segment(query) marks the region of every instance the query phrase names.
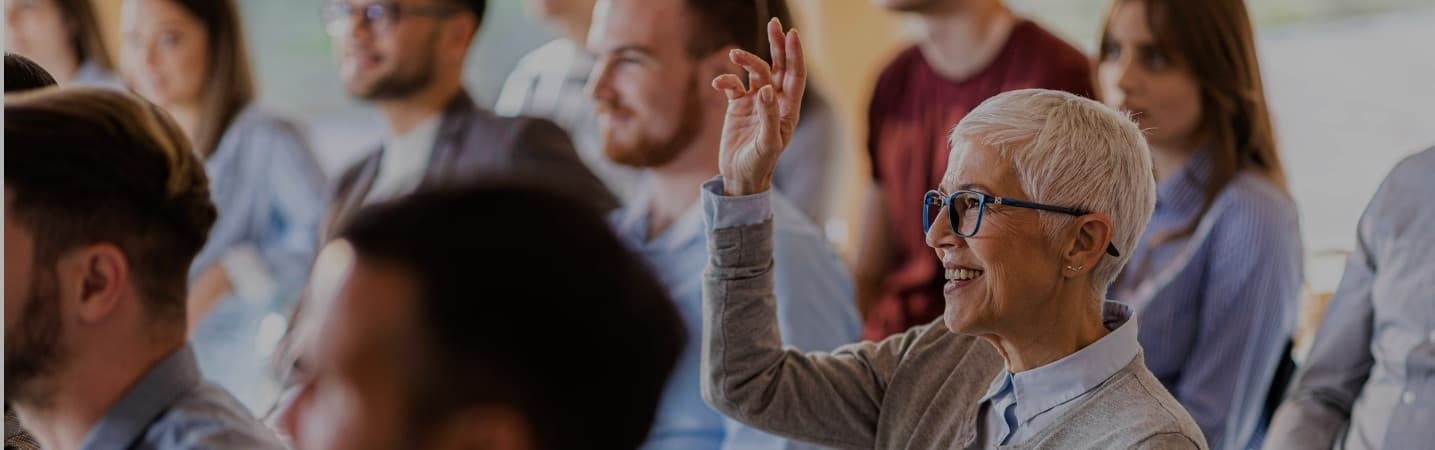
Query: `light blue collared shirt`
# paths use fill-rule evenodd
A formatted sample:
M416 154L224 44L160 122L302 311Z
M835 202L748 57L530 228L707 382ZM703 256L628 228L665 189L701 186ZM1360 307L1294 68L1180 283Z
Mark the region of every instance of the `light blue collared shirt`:
M1141 349L1137 339L1137 326L1132 307L1108 300L1103 305L1104 326L1111 332L1091 344L1059 360L1037 368L1015 374L1005 370L992 383L982 400L982 413L986 417L985 433L978 442L987 446L1019 444L1045 429L1062 416L1064 412L1132 362Z
M1266 449L1342 448L1347 449L1398 449L1431 448L1435 443L1435 147L1403 160L1388 175L1362 215L1357 229L1356 246L1348 260L1339 287L1332 297L1307 358L1294 379L1289 395L1273 420Z
M704 208L732 209L739 213L723 215L724 219L762 221L773 214L775 230L775 271L779 326L784 342L804 351L827 351L859 339L860 323L855 309L853 285L847 272L823 236L796 208L779 196L721 197L721 181L716 179L703 185L702 200L662 233L649 239L647 230L648 202L644 193L627 207L613 212L610 219L618 235L649 264L669 292L691 336L677 368L666 387L652 431L643 450L789 449L811 448L749 428L724 417L703 402L700 391L702 314L702 275L708 264L707 241L704 226Z
M272 432L253 417L236 399L223 389L202 381L193 350L186 344L158 363L128 389L89 432L80 448L86 450L259 450L284 448Z
M1114 298L1134 306L1143 326L1138 334L1150 370L1197 421L1212 449L1241 450L1260 442L1265 401L1283 351L1293 332L1303 277L1303 253L1296 207L1290 196L1254 170L1240 171L1220 193L1204 216L1199 216L1212 164L1208 151L1197 151L1180 171L1159 183L1155 211L1132 257L1112 290ZM1188 226L1195 217L1200 223L1191 235L1156 245L1153 240L1165 233Z

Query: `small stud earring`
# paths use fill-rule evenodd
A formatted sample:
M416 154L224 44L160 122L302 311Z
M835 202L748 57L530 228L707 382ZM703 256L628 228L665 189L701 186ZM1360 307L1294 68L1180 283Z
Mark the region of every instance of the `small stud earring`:
M1070 265L1066 265L1066 269L1070 271L1075 272L1081 271L1085 267L1083 266L1078 266L1074 267Z

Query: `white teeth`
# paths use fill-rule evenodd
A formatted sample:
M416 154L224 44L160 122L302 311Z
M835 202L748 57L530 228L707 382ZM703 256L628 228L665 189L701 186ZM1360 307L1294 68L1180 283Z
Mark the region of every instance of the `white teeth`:
M946 274L945 275L948 280L964 281L973 279L981 275L982 271L963 269L946 269Z

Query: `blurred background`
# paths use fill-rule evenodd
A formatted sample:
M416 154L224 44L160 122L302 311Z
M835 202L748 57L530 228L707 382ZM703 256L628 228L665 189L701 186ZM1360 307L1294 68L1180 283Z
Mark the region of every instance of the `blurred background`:
M1310 284L1315 291L1332 290L1338 282L1343 252L1351 249L1357 217L1387 171L1401 158L1435 142L1435 0L1251 0L1267 91L1293 192L1300 208ZM319 0L241 0L252 57L258 75L263 102L306 124L326 173L333 175L378 140L378 116L342 92L329 41L319 20ZM825 227L835 244L846 254L866 184L865 109L877 72L903 44L908 29L901 16L876 7L867 0L793 0L799 23L811 48L818 81L826 87L847 125L848 134L838 192L837 216ZM520 0L494 0L468 63L467 86L481 104L492 106L504 80L519 58L556 35L526 18ZM1105 0L1012 0L1008 4L1090 53L1094 51ZM113 42L120 0L96 0Z

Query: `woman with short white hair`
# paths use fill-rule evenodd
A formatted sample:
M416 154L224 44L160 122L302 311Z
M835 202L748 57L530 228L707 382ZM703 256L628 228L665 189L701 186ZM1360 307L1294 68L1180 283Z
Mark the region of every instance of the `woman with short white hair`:
M769 29L775 64L735 50L733 60L749 71L750 87L733 74L720 77L713 84L730 98L721 152L721 177L702 186L711 252L704 297L703 396L714 408L761 430L826 446L844 448L1207 448L1198 426L1144 365L1131 307L1104 300L1106 288L1122 268L1154 209L1155 193L1150 157L1140 131L1127 117L1094 101L1056 91L1022 90L995 96L968 114L953 132L948 168L940 187L924 196L927 242L946 269L945 312L941 319L878 342L852 344L825 354L783 350L776 322L772 284L772 233L768 200L772 170L795 125L805 77L799 38L774 23Z

